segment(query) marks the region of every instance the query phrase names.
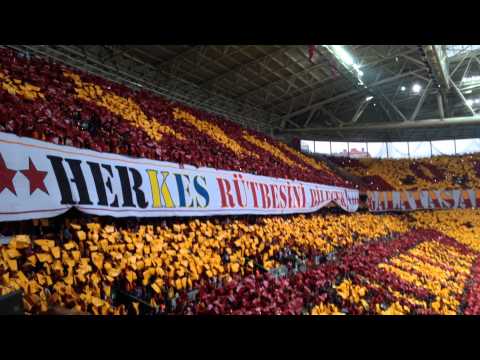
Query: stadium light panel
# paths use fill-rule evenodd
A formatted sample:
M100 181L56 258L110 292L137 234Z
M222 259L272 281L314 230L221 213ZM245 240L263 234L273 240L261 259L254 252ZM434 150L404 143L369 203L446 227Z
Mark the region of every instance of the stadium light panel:
M480 45L445 45L446 49L447 57L453 57L459 55L463 55L470 52L474 51L478 51L480 49Z
M342 64L348 71L356 76L359 82L359 85L364 85L361 79L365 73L360 69L360 64L357 64L351 54L341 45L323 45L326 49L330 51L340 64Z
M480 82L480 76L473 76L469 77L463 77L461 83L464 84L469 84L476 83Z
M336 54L338 58L348 65L353 66L355 63L353 57L340 45L332 45L332 49L334 50L335 56Z
M479 87L480 87L480 76L476 75L475 76L467 77L463 77L461 81L460 86L461 91L465 94L469 94L475 89Z
M417 84L415 84L412 86L412 90L414 93L418 93L420 92L422 88L421 85Z

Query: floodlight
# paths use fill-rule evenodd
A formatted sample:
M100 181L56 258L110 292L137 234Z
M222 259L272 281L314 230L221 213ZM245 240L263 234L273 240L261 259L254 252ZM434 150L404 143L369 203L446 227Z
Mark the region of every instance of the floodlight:
M340 45L332 45L332 47L338 57L345 63L351 66L353 66L354 62L354 60L352 56Z
M412 90L414 93L418 93L420 92L422 88L421 85L417 84L415 84L412 86Z

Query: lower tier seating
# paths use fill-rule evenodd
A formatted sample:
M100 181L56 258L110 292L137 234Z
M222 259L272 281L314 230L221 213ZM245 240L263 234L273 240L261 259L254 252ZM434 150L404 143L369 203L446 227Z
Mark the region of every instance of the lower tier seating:
M431 314L478 313L479 306L475 292L480 278L478 271L480 244L480 213L476 210L420 211L403 215L375 215L368 213L345 214L325 210L317 214L276 217L227 217L208 219L182 219L163 221L112 220L83 216L75 212L56 219L0 224L0 238L10 240L0 247L0 296L18 290L23 291L25 311L33 314L49 312L58 307L79 313L110 314L170 313L175 314L331 314Z

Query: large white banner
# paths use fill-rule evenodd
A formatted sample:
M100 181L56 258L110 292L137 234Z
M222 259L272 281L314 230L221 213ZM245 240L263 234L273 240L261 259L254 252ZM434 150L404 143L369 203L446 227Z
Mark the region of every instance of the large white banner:
M439 209L470 208L477 208L480 203L480 191L475 189L455 189L453 190L428 190L406 191L396 191L368 192L368 209L373 212L398 211L409 211L423 209Z
M74 207L85 213L121 217L203 216L237 214L285 214L313 212L333 202L349 212L357 211L359 194L357 190L254 175L230 171L225 171L129 157L106 153L102 153L49 143L0 132L0 221L8 221L51 217L61 214Z

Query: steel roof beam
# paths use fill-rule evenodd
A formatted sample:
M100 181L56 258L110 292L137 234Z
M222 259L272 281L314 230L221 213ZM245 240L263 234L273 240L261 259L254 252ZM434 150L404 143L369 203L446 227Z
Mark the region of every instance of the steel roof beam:
M207 97L203 102L204 105L217 101L218 100L214 97L208 96ZM144 62L138 59L134 59L138 62L139 62L144 65L153 69L156 69L156 67L150 64ZM252 106L258 111L260 110L254 105ZM210 91L204 89L200 89L203 91L210 92ZM248 104L248 105L244 103L243 105L251 106L253 105ZM230 101L234 101L232 100L230 99ZM130 56L131 58L133 57L131 56ZM261 108L260 111L262 111ZM210 71L212 70L207 70ZM246 79L245 77L244 79ZM194 86L196 86L195 84ZM223 98L223 95L222 96Z
M298 90L300 87L293 82L289 80L286 80L285 76L284 76L280 74L275 70L267 66L264 62L259 62L259 66L263 67L264 69L272 73L280 79L286 81L289 85L289 87L293 87ZM271 60L277 64L281 67L282 67L290 73L294 73L289 67L282 63L277 59L275 57L271 57ZM279 88L280 90L284 90L280 87ZM305 83L303 80L302 81Z
M265 109L279 109L283 106L284 108L286 103L297 100L303 98L308 95L314 94L315 96L321 93L322 95L333 96L335 95L335 90L330 83L322 82L320 87L311 89L310 94L303 93L303 90L307 90L307 87L300 89L300 94L289 97L287 92L278 97L282 100L276 103L272 103ZM337 77L337 87L340 80L343 83L347 83L348 81L342 77Z
M322 71L322 76L320 77L317 76L319 75L314 72L316 71L310 71L306 74L308 74L314 78L315 78L316 81L321 82L327 76L325 72ZM310 62L310 60L306 52L301 50L300 48L296 48L297 51L300 55L301 56L306 59ZM308 69L308 67L306 67L297 62L298 65L302 67L302 70ZM315 51L319 54L317 47L315 47ZM322 70L321 67L320 70Z
M354 123L356 123L363 113L368 106L370 102L370 100L364 100L360 105L352 118L349 123L349 124Z
M285 129L285 132L320 132L343 131L374 130L406 129L415 128L429 128L444 127L452 125L460 126L461 125L476 125L480 124L480 115L475 116L461 117L457 117L441 119L431 119L414 122L381 123L373 124L364 124L361 126L346 126L339 128L318 127L314 128L292 129Z
M282 79L286 78L280 74L275 70L266 65L266 61L270 59L281 66L285 68L291 72L291 70L289 69L274 56L268 56L268 52L264 58L264 61L256 61L256 59L252 59L252 62L256 62L259 67L264 69L268 72L273 74L282 80ZM289 87L293 87L298 90L299 88L297 85L290 81L288 81ZM272 92L269 92L270 97L278 98L279 97ZM277 85L276 88L282 92L286 91L282 87ZM252 57L243 51L240 51L241 53L250 58ZM265 54L265 52L259 47L256 48ZM237 75L240 73L240 71L233 73ZM251 83L250 79L247 81ZM234 97L235 100L239 100L238 99ZM254 75L258 75L255 72Z
M344 124L343 123L343 121L342 121L330 111L324 107L320 107L319 110L320 111L324 113L338 125Z
M316 64L303 70L299 71L284 79L281 79L266 85L258 88L246 93L240 95L235 99L240 99L249 96L254 93L258 92L270 87L287 80L291 80L299 77L305 74L311 73L312 77L316 77L313 75L313 71L320 69L323 73L323 69L327 64L323 62L322 63ZM335 76L331 76L329 77L325 77L320 81L325 82L331 80L335 78ZM374 63L364 65L365 67L368 66L375 65L379 62L385 61L389 59L385 58L381 60ZM307 88L311 88L314 84L311 84L301 89L304 90ZM316 53L323 57L325 56L319 52L316 47ZM414 50L408 50L409 53Z
M154 64L151 64L157 67L167 67L171 66L175 64L180 60L185 59L187 59L189 55L195 52L200 50L204 45L197 45L193 46L189 49L179 53L175 55L169 59L164 61L160 61Z
M423 45L423 49L424 49L427 60L433 72L435 79L437 79L441 87L441 89L446 91L449 89L450 85L447 60L447 56L444 48L440 45Z
M287 52L283 54L287 57L301 69L300 71L302 71L306 69L306 67L300 63L297 59ZM301 81L301 82L307 86L311 86L310 82L306 80L299 76L295 78ZM311 71L307 73L312 76L316 81L321 81L316 75L312 75L315 73L311 72ZM287 69L290 73L292 75L298 73L298 70L297 72L290 70L292 69ZM297 51L301 53L300 49L296 48Z
M224 78L229 76L233 73L239 72L248 67L256 64L269 58L285 51L285 47L283 46L263 56L235 66L228 71L213 77L207 80L200 84L202 86L210 86L214 83ZM241 48L237 47L241 53L242 52Z
M313 117L318 110L311 110L308 117L303 126L303 128L307 127L310 123L313 118Z
M468 103L463 94L451 78L449 79L450 83L458 95L461 99L463 103L467 109L472 115L473 116L475 116L475 113L473 109L469 103Z
M236 99L242 99L249 96L253 94L277 85L282 82L296 79L305 74L309 73L314 70L324 67L326 65L323 63L313 65L313 66L297 72L285 78L274 81L261 87L259 87L243 94L239 95ZM329 80L333 79L335 77L327 77L322 80L323 82ZM303 89L312 87L312 85L305 86Z
M422 106L423 105L427 94L433 81L431 79L423 91L421 96L409 120L410 121L415 121L416 118Z
M188 71L181 69L182 71L187 73L191 76L198 78L199 75L195 73L192 69L199 68L203 71L207 72L210 74L215 72L209 68L205 66L200 66L199 61L198 61L201 57L206 48L205 46L196 49L196 55L197 61L193 61L188 57L184 57L187 55L181 55L175 56L175 62L171 62L171 60L167 60L159 64L146 62L137 58L136 56L133 56L127 52L125 53L125 57L138 63L149 69L154 69L158 72L162 73L166 76L170 78L174 77L174 73L178 71L179 67L182 62L188 66ZM172 66L163 66L164 62L169 64ZM109 48L113 48L111 45Z
M418 102L414 105L410 106L409 103L414 101L419 96L412 96L414 95L401 99L394 102L394 105L400 108L399 105L408 104L404 106L415 107ZM439 114L438 109L434 102L429 104L432 106L427 109L423 105L422 112L427 112L433 116L437 116ZM337 115L345 113L352 110L354 108L347 107L341 104L341 101L338 102L341 110ZM447 107L447 102L448 98L447 98L442 95L443 104L443 109L445 112L445 117L453 117L448 115L447 115L446 111ZM460 109L461 108L465 108L465 104L461 101L455 104L452 104L452 108ZM431 87L429 91L432 94L441 94L435 87ZM383 91L382 93L388 98L387 93ZM455 94L455 98L459 95Z
M402 57L422 67L426 67L426 63L413 57L408 55L402 55Z
M476 50L459 53L453 56L448 58L449 63L453 63L458 61L462 61L471 56L473 56L475 57L480 55L480 49L476 49Z
M362 68L370 67L378 65L395 57L396 56L401 56L401 54L414 52L415 50L410 49L400 53L394 54L388 58L385 58L363 65ZM319 93L317 92L329 90L325 88L328 86L328 81L339 77L333 76L328 78L325 78L321 84L324 86L312 90L313 93ZM274 103L267 108L271 109L282 105L282 103ZM413 72L412 75L417 76L422 76L417 72ZM298 98L304 96L304 93L295 97ZM257 91L262 89L252 90L252 93ZM240 95L239 99L245 95ZM285 101L290 101L290 99L286 99ZM428 78L423 78L428 81ZM307 88L303 88L302 91ZM299 72L299 74L301 73L303 72Z
M302 113L311 109L315 109L320 107L326 104L360 93L363 89L355 89L348 91L326 99L320 101L316 103L301 109L285 115L281 117L282 119L285 117L291 117ZM374 87L391 82L410 75L423 71L425 71L421 69L411 71L396 75L376 82L369 85L370 87Z
M445 117L444 107L442 95L441 93L437 93L437 99L438 109L440 114L440 118L443 120Z

